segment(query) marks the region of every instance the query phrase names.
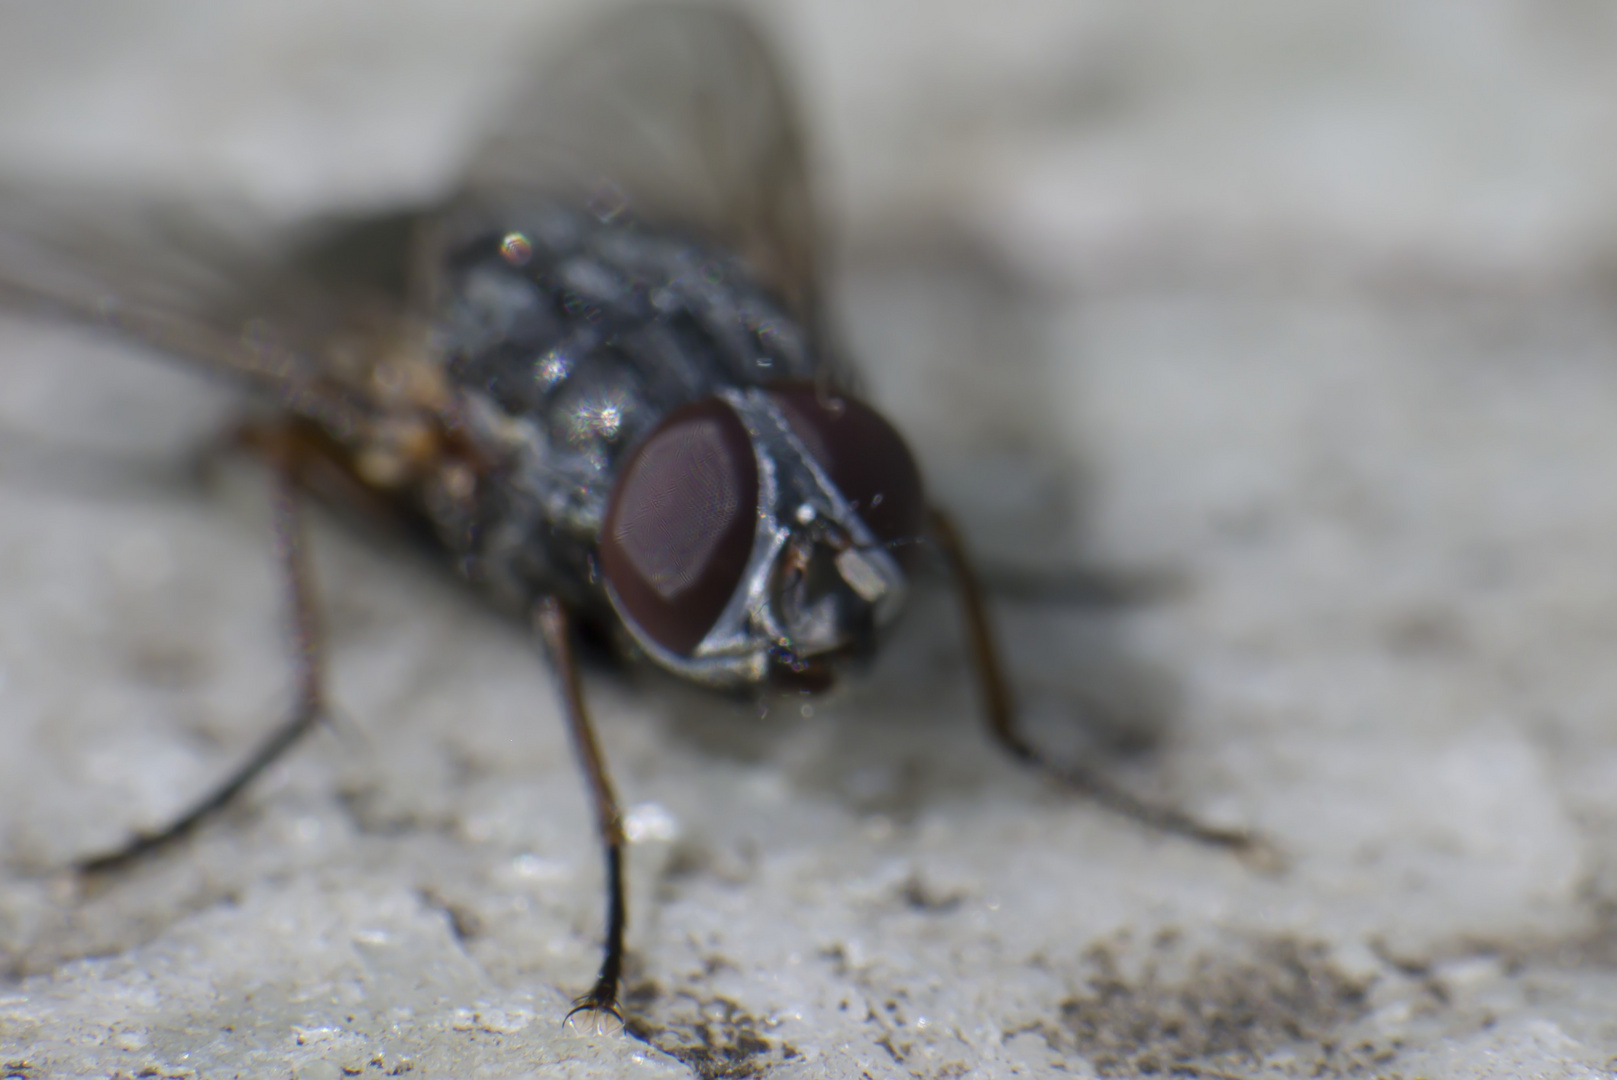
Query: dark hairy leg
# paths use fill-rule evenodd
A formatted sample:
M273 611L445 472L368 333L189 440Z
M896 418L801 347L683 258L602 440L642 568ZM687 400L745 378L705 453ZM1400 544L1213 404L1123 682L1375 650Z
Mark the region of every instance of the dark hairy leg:
M554 666L573 745L592 796L606 871L606 925L602 960L595 983L587 993L576 1000L565 1021L581 1013L596 1013L598 1028L602 1014L623 1022L618 1000L624 955L624 937L627 919L622 867L624 842L620 809L584 702L570 613L560 600L546 596L535 605L534 621Z
M161 829L136 836L118 849L79 861L75 867L83 875L97 875L122 869L145 856L181 840L231 802L251 782L284 755L326 716L322 646L312 571L306 553L292 451L284 446L265 448L275 479L273 518L277 559L288 597L296 691L291 713L225 781Z
M1012 757L1115 812L1154 829L1259 858L1260 862L1271 863L1278 857L1262 838L1246 830L1221 828L1200 821L1181 810L1144 802L1091 770L1050 760L1020 732L1013 697L1001 663L997 642L987 612L979 579L955 526L947 514L934 508L929 515L930 536L948 564L965 620L975 673L982 693L986 720L994 738Z

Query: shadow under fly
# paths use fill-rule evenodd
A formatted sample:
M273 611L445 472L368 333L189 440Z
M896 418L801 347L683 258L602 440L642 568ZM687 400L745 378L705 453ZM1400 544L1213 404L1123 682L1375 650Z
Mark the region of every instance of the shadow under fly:
M274 479L276 552L292 624L293 709L236 770L165 827L78 864L82 875L107 875L194 832L330 714L319 598L305 547L300 502L310 493L425 532L460 574L503 606L524 613L549 657L592 806L606 868L605 939L598 976L568 1016L618 1017L626 919L622 815L578 674L581 633L696 684L732 693L828 687L842 659L872 650L902 609L916 568L930 560L952 580L989 734L1015 759L1141 823L1203 843L1252 851L1255 838L1136 800L1095 773L1053 762L1022 734L978 575L948 514L927 503L918 467L898 432L861 397L859 380L837 348L818 285L816 232L796 114L762 41L738 15L664 5L618 12L536 66L537 78L501 115L451 198L361 221L267 222L240 205L158 204L105 192L0 189L0 296L29 312L90 324L236 380L268 406L234 436L267 464Z

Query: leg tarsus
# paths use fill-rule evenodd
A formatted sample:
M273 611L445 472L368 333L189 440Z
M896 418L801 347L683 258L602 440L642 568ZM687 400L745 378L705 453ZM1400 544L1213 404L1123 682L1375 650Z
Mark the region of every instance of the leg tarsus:
M1224 827L1204 822L1177 808L1149 803L1081 767L1057 764L1035 753L1016 753L1018 759L1112 811L1153 829L1233 852L1249 865L1265 872L1279 872L1285 865L1284 856L1274 844L1261 834L1239 827Z
M602 1000L593 989L591 992L576 1000L563 1019L563 1025L576 1034L603 1036L619 1034L626 1028L626 1021L616 998ZM594 1021L588 1029L579 1018L587 1016Z
M142 858L181 840L192 833L202 822L222 810L254 779L294 746L323 717L318 708L299 710L289 721L271 735L240 768L215 790L169 824L154 832L139 834L123 846L113 851L79 861L74 867L81 875L94 876L122 870Z

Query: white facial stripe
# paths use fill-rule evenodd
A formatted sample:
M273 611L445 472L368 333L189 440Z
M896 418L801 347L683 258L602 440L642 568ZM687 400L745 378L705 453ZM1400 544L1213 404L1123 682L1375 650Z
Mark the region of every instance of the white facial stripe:
M849 548L839 553L834 560L836 568L845 582L867 603L875 604L890 590L887 581L867 557L858 548Z

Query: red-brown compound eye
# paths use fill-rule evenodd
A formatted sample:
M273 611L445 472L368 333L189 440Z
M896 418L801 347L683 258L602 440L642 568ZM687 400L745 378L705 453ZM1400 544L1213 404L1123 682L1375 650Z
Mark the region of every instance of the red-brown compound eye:
M906 561L924 527L925 505L921 478L913 456L897 431L873 409L846 394L821 390L806 384L786 384L769 390L793 430L877 539L888 543L895 557Z
M599 551L602 569L625 613L651 640L675 653L689 655L712 628L740 582L752 549L757 520L758 474L751 441L739 417L720 400L710 399L680 408L669 415L629 457L615 485L601 533Z

